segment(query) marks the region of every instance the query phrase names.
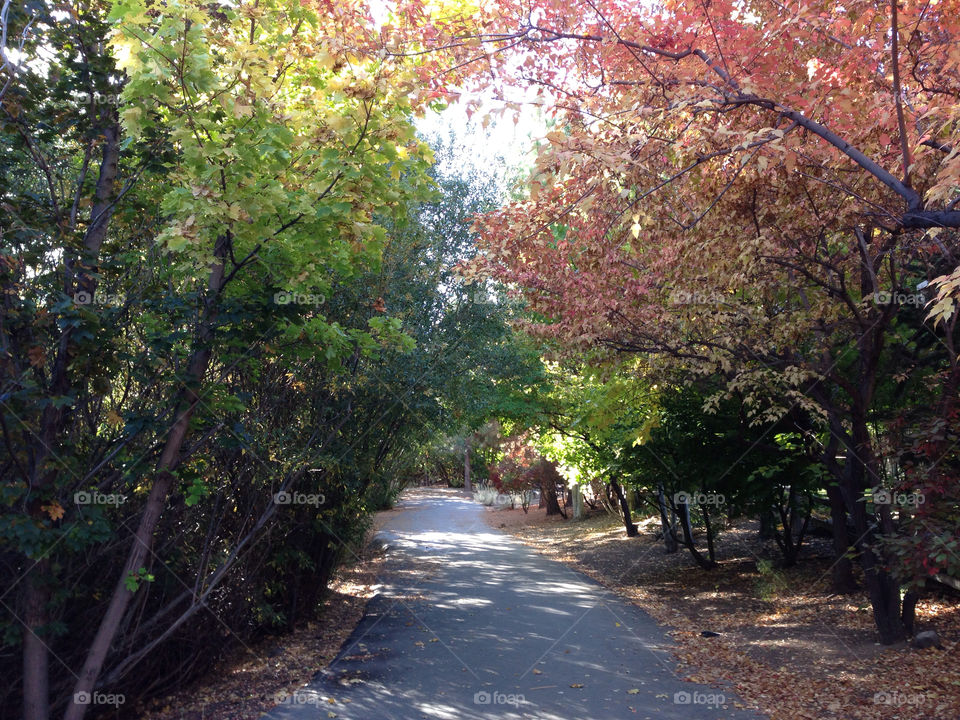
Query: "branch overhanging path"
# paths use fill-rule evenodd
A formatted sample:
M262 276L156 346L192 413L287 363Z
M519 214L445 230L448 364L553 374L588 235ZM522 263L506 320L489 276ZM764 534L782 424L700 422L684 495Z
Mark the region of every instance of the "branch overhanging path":
M627 48L642 65L641 55L677 62L693 57L697 58L721 80L721 85L705 83L720 94L720 98L710 101L718 112L738 107L751 106L769 111L811 133L841 152L857 166L896 194L905 204L904 211L893 216L900 228L911 229L960 228L960 211L951 206L940 209L926 207L922 196L910 185L908 172L903 181L859 149L850 141L827 126L782 102L746 91L727 69L717 62L704 50L692 47L682 50L671 50L628 40L618 35L609 36L564 31L530 22L514 32L482 34L476 37L460 38L447 46L411 53L415 55L478 42L494 46L495 54L524 43L538 45L571 40L591 44L613 44ZM952 153L952 147L927 139L919 144L938 149L948 154ZM902 125L902 108L898 107Z

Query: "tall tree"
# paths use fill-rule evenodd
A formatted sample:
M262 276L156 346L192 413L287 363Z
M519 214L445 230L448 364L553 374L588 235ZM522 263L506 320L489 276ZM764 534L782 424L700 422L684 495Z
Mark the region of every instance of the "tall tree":
M478 23L435 18L424 47L451 54L457 62L487 64L477 83L492 76L506 96L511 86L532 86L559 124L540 153L527 198L483 221L488 271L525 288L541 335L562 339L572 351L600 340L621 351L649 353L689 371L723 376L730 392L740 392L756 422L773 423L795 404L821 422L846 459L828 458L847 510L857 528L857 543L882 642L901 639L898 583L875 539L895 532L888 506L868 504L871 489L887 482L870 426L878 409L877 389L891 373L890 344L904 323L915 323L916 332L955 335L953 298L960 212L956 210L959 164L954 100L960 93L960 79L953 59L960 28L956 3L822 3L792 8L775 1L708 3L680 0L649 6L589 1L583 3L523 5L506 2ZM952 338L929 365L944 382L939 408L952 404L957 380ZM940 287L929 325L910 311L920 300L918 284ZM936 466L948 444L926 458L926 467Z

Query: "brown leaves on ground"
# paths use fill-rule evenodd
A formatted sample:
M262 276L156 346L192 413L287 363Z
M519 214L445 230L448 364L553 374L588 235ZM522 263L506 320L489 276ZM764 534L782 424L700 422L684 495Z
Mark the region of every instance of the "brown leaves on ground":
M517 510L491 510L485 515L490 525L503 528L543 553L571 565L632 600L660 622L672 627L678 673L697 683L731 685L746 704L777 720L953 720L960 717L960 669L957 665L957 643L960 638L960 608L955 602L930 597L917 604L917 630L937 629L945 649L914 650L903 645L884 649L876 641L870 604L864 592L849 596L832 595L829 586L831 555L828 542L813 539L804 559L795 568L759 573L757 559L777 557L758 539L755 525L747 523L722 530L718 539L719 568L707 572L696 567L686 549L666 556L662 543L655 539L656 521L641 522L641 537L627 538L621 523L602 513L575 523L546 518L543 511L532 507L528 516ZM720 633L719 637L703 637L703 630Z

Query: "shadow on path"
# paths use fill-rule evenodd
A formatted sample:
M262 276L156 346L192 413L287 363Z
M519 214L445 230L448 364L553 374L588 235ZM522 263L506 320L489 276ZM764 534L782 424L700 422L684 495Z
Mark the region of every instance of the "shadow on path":
M333 717L349 720L506 720L525 717L547 720L618 720L622 718L717 719L758 719L758 714L734 709L732 691L683 682L675 673L667 634L647 614L578 572L539 555L516 540L487 526L481 514L487 511L458 492L444 490L415 491L377 537L387 545L391 572L379 594L369 602L363 619L330 666L310 683L263 717L268 720L298 720Z

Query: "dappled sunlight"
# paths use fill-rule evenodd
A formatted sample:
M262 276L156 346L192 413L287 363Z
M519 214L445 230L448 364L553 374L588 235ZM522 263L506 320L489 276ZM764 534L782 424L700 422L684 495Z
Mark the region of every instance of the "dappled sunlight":
M459 708L446 705L441 705L437 703L421 703L415 706L426 716L433 718L440 718L443 720L455 720L463 714Z
M473 606L482 607L491 606L493 602L485 598L469 598L459 597L451 603L438 603L437 607Z
M634 706L656 708L658 716L670 718L708 717L702 714L684 715L671 698L686 685L673 671L669 637L644 614L579 573L532 553L513 537L494 531L482 521L485 510L453 491L419 491L406 495L400 505L404 511L392 516L377 534L396 570L382 580L382 592L369 602L366 616L318 685L336 700L336 716L366 720L374 718L411 718L410 708L416 708L416 717L441 720L504 720L535 717L539 720L607 720L635 716ZM276 720L288 718L278 712L268 716Z

